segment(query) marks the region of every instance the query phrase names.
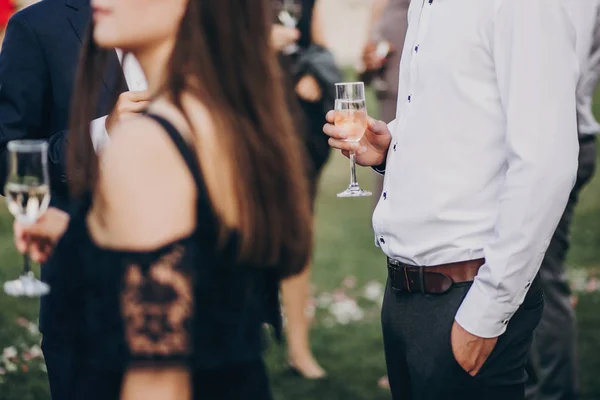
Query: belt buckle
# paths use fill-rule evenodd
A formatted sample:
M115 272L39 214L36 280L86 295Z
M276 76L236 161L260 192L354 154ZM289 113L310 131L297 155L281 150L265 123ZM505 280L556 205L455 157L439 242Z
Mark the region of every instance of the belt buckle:
M388 264L388 272L390 283L391 288L396 291L401 291L404 289L396 287L395 283L396 281L396 277L399 270L398 268L393 265L389 263Z
M388 258L387 268L388 270L388 275L390 283L391 288L395 291L403 292L405 289L396 285L399 277L398 274L402 272L400 271L402 268L397 261ZM400 282L404 282L401 279Z
M402 292L405 291L410 293L417 292L425 293L424 282L424 266L413 267L409 267L395 260L388 258L388 272L391 282L391 286L393 290ZM417 279L410 279L414 271L409 270L409 268L417 268ZM397 282L402 284L395 285ZM419 286L415 288L415 284Z

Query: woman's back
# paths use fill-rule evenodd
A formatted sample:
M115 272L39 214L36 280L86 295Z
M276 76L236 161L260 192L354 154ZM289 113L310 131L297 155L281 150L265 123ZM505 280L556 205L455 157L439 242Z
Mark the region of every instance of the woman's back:
M99 183L86 223L82 221L84 245L79 247L84 273L86 353L95 376L112 376L113 385L101 385L113 391L126 369L147 366L172 368L173 377L192 380L194 394L203 398L236 398L231 390L231 367L255 378L245 388L268 399L268 387L261 361L261 328L267 312L276 308L276 281L268 279L271 272L263 265L243 265L238 262L238 245L235 229L222 244L219 239L218 219L213 211L195 148L163 117L149 115L124 125L103 157ZM98 386L97 392L109 398L119 393L108 393ZM181 368L187 369L190 375L181 374ZM133 387L140 388L144 385L133 382ZM129 379L138 379L135 374L129 374ZM94 385L87 379L84 386ZM174 115L167 108L165 114ZM275 303L266 301L269 296Z

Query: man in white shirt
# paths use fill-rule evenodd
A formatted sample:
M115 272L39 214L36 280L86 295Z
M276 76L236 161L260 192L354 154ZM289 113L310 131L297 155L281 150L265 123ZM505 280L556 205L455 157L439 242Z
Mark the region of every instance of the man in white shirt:
M578 153L575 92L578 76L574 29L561 0L412 0L408 13L409 25L401 62L397 117L387 128L383 122L371 121L361 143L344 143L345 133L331 125L324 126L333 147L346 151L357 150L357 161L385 173L383 192L372 219L377 244L388 257L388 284L382 312L382 322L389 379L394 399L524 399L525 365L534 330L543 312L543 295L538 270L553 233L564 210L576 175ZM333 112L327 117L333 123Z
M530 375L527 387L527 400L573 400L579 397L579 389L577 371L576 341L577 337L575 314L571 299L571 294L565 262L570 242L570 228L575 207L581 191L593 176L596 164L596 135L600 133L600 126L592 113L592 101L600 76L600 0L564 0L567 8L571 15L577 34L577 50L581 72L577 92L577 106L579 141L579 164L576 183L570 194L567 206L551 241L541 266L540 275L544 284L545 306L541 321L536 331L529 368Z

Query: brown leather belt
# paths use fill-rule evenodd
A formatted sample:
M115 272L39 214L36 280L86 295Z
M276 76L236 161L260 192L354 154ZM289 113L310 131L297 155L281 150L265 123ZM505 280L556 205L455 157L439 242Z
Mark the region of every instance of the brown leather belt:
M398 291L437 294L441 294L446 292L451 288L454 283L470 282L474 280L481 266L485 263L485 259L479 259L434 266L428 267L416 267L407 265L395 260L387 258L388 275L392 289Z

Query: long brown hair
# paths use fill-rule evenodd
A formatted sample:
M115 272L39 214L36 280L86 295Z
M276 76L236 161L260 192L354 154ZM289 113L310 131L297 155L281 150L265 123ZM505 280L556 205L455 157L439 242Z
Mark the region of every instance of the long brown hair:
M271 14L270 0L189 0L167 70L164 93L186 115L181 102L183 93L195 95L210 112L218 131L218 139L234 169L235 192L240 219L238 229L241 238L240 253L241 261L282 266L284 275L300 272L310 255L312 238L312 219L303 149L292 123L282 85L283 78L269 41ZM98 163L89 134L89 121L93 119L102 75L109 59L109 52L96 47L90 29L83 49L72 108L72 133L69 140L68 165L73 196L79 196L92 192L97 181Z

